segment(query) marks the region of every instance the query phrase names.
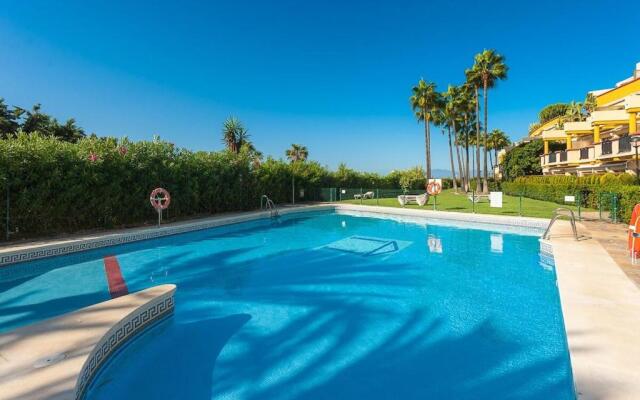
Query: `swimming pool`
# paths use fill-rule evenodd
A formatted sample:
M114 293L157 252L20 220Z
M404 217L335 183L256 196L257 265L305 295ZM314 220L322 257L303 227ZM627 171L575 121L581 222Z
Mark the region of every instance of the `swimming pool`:
M276 220L260 220L27 263L0 270L0 329L6 330L111 298L105 272L110 264L116 263L129 292L164 283L177 283L175 315L126 346L100 373L86 397L90 399L330 399L353 398L382 399L574 399L571 371L553 265L540 261L539 231L475 224L473 230L459 223L421 219L329 212L291 214ZM20 267L24 276L5 272Z

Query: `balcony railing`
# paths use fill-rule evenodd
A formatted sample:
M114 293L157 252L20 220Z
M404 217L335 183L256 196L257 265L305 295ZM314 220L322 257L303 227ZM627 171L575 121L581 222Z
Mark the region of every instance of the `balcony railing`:
M591 162L595 162L599 160L605 161L620 157L629 157L634 154L630 136L624 136L617 139L606 139L599 143L586 147L576 149L572 149L563 151L551 152L542 156L541 159L542 166L551 165L551 164L562 165L562 163L571 164L579 164Z
M589 152L590 148L588 147L583 148L579 149L580 153L580 160L588 160L589 158Z
M631 144L630 137L629 135L621 137L618 141L618 153L623 153L632 151L631 150Z

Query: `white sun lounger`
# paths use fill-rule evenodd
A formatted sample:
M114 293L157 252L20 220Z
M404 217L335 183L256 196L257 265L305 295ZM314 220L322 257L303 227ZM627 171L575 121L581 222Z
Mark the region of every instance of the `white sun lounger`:
M419 206L423 206L427 203L429 195L426 193L419 195L399 195L397 198L401 206L404 206L408 204L418 204Z
M354 199L372 199L376 196L375 195L373 191L369 191L363 194L356 194L354 195Z

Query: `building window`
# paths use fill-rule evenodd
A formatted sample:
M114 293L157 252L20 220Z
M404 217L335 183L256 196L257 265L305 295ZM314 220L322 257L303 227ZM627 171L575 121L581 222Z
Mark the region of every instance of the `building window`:
M589 147L585 147L580 149L580 159L583 160L588 159L589 157Z
M601 149L602 155L607 155L612 154L612 142L609 140L605 140L607 139L601 141Z
M620 138L618 144L619 142L619 146L618 153L629 152L631 151L631 147L630 136L627 135Z

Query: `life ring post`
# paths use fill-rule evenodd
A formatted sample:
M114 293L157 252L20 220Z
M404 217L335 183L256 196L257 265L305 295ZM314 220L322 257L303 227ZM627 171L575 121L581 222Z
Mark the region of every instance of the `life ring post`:
M151 192L150 197L150 202L153 208L157 211L158 215L158 227L160 227L162 218L162 211L168 208L171 201L171 197L169 192L163 188L156 188Z

